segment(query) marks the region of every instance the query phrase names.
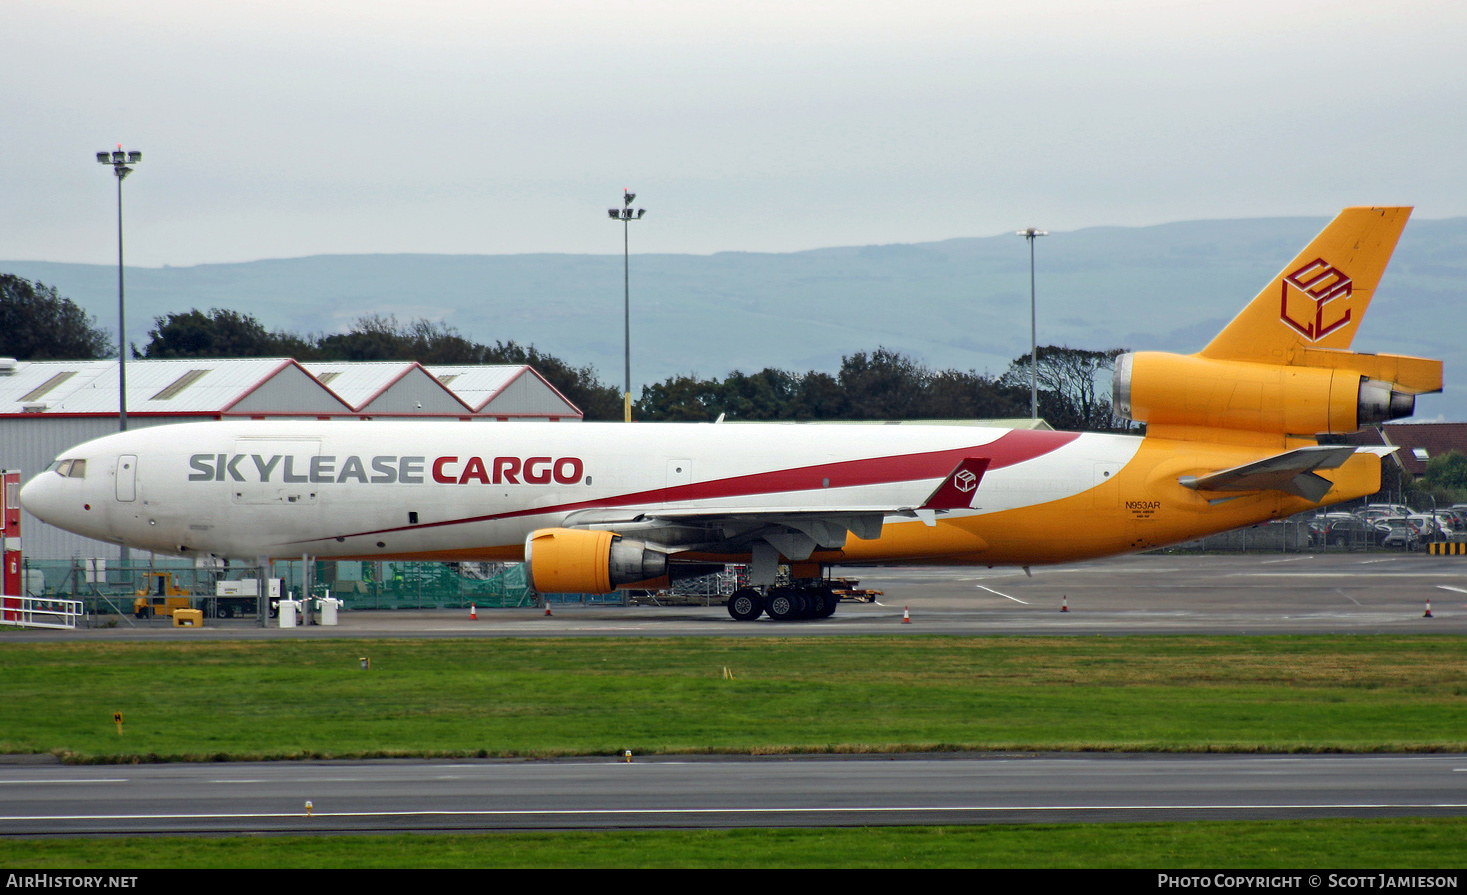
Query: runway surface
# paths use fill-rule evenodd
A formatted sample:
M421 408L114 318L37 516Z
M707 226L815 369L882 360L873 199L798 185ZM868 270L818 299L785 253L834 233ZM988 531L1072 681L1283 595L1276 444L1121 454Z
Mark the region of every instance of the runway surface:
M755 758L691 760L463 762L391 761L63 767L0 765L0 835L211 834L249 832L353 832L903 825L1462 815L1467 809L1467 756L993 755L832 758Z

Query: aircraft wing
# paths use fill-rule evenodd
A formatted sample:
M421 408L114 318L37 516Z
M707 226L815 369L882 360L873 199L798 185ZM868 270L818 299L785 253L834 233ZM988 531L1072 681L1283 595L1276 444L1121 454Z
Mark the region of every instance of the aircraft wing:
M990 461L986 458L963 458L920 505L914 506L749 506L724 508L660 506L603 508L576 511L565 517L563 527L609 529L623 535L632 534L667 547L671 553L693 550L731 551L755 550L762 541L793 561L806 560L816 549L840 549L850 533L863 540L879 539L885 517L895 515L915 517L932 527L938 513L971 508L973 498Z
M1314 472L1320 469L1334 469L1344 464L1359 449L1355 446L1315 445L1300 448L1250 463L1200 476L1181 476L1178 482L1185 487L1199 491L1228 492L1246 492L1268 490L1280 490L1318 503L1330 489L1332 483Z

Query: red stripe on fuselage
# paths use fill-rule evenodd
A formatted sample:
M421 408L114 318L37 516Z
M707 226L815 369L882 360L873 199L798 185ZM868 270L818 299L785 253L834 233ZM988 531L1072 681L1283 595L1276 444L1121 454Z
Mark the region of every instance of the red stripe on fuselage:
M339 537L356 537L508 519L517 517L652 503L675 503L836 488L856 487L937 478L947 475L964 458L989 458L988 471L1024 462L1049 453L1077 439L1079 433L1026 430L1011 430L990 443L929 452L843 461L789 469L783 469L650 490L553 506L528 508L500 513L354 533Z

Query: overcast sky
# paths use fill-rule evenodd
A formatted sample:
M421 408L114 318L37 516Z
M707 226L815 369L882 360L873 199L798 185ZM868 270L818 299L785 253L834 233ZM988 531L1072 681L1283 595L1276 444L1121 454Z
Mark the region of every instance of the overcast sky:
M605 214L629 186L649 213L631 228L633 252L771 251L993 235L1032 225L1058 230L1211 218L1332 214L1347 204L1415 204L1417 218L1467 216L1467 5L1457 0L1072 0L897 2L781 0L548 0L538 3L485 0L132 0L4 0L0 32L0 258L116 263L116 182L94 153L121 145L145 156L124 187L128 264L161 266L333 253L621 253L621 231Z

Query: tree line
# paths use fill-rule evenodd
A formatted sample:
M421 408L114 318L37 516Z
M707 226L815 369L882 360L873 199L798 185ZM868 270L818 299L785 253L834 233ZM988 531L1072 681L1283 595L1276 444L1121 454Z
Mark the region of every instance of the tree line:
M1001 375L951 369L934 371L903 353L881 348L844 355L838 372L794 372L770 368L754 373L735 371L722 379L676 376L645 386L634 406L634 419L646 421L710 421L717 419L763 421L968 419L1029 417L1030 409L1030 357L1017 357ZM601 382L592 365L579 366L512 340L486 344L472 341L445 323L420 319L405 323L379 315L361 317L344 332L306 336L281 330L269 331L252 316L228 309L193 310L156 317L144 347L131 346L132 357L146 359L183 358L292 357L301 361L415 361L428 365L531 364L590 420L622 419L621 390ZM113 340L92 318L49 286L0 273L0 355L30 360L98 358L115 354ZM1046 345L1038 349L1039 415L1057 429L1104 431L1125 429L1125 422L1113 419L1103 382L1121 349L1100 351Z
M635 418L647 420L708 421L723 416L729 420L770 421L964 419L1027 418L1031 413L1030 357L1016 358L1005 373L995 376L973 370L932 370L901 353L882 348L844 356L838 373L814 371L799 373L770 368L749 375L737 370L720 380L678 376L644 387ZM1038 415L1057 429L1121 432L1127 423L1112 418L1110 399L1100 396L1101 381L1120 351L1093 351L1046 345L1038 350Z

